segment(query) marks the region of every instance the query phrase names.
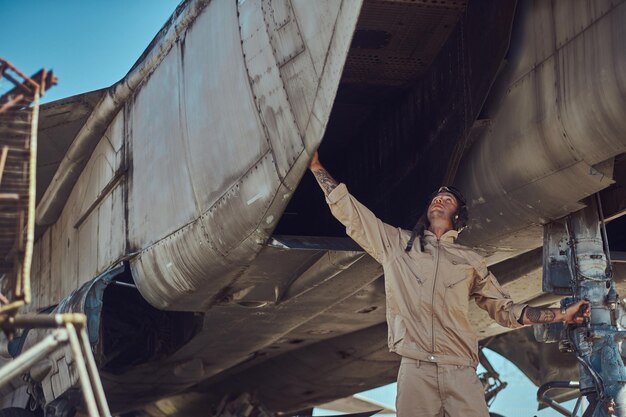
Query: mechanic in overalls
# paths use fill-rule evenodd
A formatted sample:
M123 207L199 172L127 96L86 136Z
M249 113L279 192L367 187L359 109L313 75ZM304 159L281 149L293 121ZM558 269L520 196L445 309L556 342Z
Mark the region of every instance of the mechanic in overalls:
M564 309L552 308L536 308L514 302L487 268L484 258L469 248L455 243L457 236L467 223L468 215L465 200L460 192L452 187L442 187L431 197L425 216L411 232L384 223L350 194L345 184L338 184L324 168L315 154L310 164L310 169L324 192L332 213L346 228L347 234L384 267L389 349L402 357L398 375L396 406L398 417L433 416L468 417L489 417L483 387L477 376L478 352L477 336L468 319L468 305L471 298L503 327L517 328L527 324L561 322L581 324L590 314L589 301L581 300Z

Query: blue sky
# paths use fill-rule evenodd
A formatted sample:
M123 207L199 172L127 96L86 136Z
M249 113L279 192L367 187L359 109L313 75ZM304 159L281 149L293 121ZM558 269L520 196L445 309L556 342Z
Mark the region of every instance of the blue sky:
M0 15L2 19L0 26L0 56L10 61L27 75L31 75L43 67L54 70L59 78L59 84L46 94L44 101L50 101L101 88L110 86L125 75L178 5L179 0L66 0L53 1L47 0L0 0Z
M486 354L493 367L500 375L501 380L508 383L507 387L499 393L490 408L491 412L498 413L506 417L557 417L562 415L551 409L537 410L536 392L537 388L515 365L497 353L487 350ZM365 396L381 403L394 406L396 388L394 383L380 388L361 393ZM316 410L314 415L321 416L333 415L337 413L324 410ZM572 400L564 403L565 407L572 410L576 401ZM484 372L483 368L479 366L478 372Z
M43 67L54 70L59 78L59 84L47 93L43 101L50 101L110 86L125 75L147 46L154 36L178 5L179 0L19 0L0 0L0 15L2 19L0 26L0 55L29 75ZM495 368L509 385L496 399L491 410L506 416L560 416L555 412L547 409L537 413L536 387L509 361L492 352L489 357ZM395 384L365 393L370 397L385 404L393 405L395 396Z

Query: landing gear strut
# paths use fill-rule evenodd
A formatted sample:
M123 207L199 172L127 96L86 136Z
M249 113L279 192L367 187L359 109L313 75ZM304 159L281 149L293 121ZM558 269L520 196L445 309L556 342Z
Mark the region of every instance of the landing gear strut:
M612 275L612 268L600 200L598 196L588 199L586 208L545 226L544 237L543 291L567 297L561 300L561 306L565 307L581 299L589 300L591 305L591 316L589 322L582 325L568 325L556 324L535 326L535 335L538 341L546 343L558 342L560 351L574 353L579 363L580 381L577 385L581 396L587 397L589 405L582 416L587 417L626 416L626 370L619 351L618 342L626 338L626 332L618 329L616 313L619 300ZM538 394L538 399L566 416L574 416L578 407L571 413L560 405L556 407L546 394L548 389L573 387L569 381L553 381L541 387Z

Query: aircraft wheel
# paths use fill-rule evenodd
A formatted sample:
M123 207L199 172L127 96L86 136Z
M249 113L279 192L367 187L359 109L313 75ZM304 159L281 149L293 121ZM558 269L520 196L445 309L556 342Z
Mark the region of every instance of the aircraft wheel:
M0 410L0 417L35 417L35 414L29 411L22 408L12 407L10 408Z

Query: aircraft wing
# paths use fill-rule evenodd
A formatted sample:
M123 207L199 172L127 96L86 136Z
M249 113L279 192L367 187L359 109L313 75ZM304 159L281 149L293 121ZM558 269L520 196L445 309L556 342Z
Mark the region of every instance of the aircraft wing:
M92 112L106 90L101 89L55 101L40 106L38 141L37 180L37 201L39 201L48 187L61 162L65 156L70 145Z

